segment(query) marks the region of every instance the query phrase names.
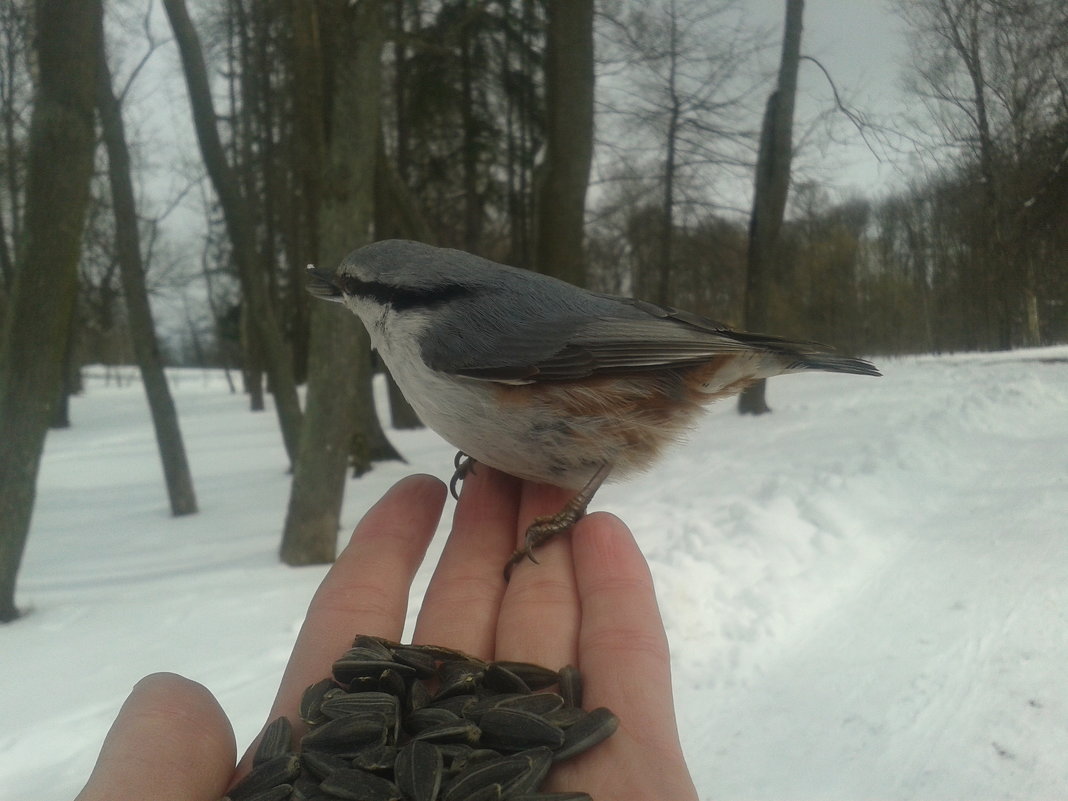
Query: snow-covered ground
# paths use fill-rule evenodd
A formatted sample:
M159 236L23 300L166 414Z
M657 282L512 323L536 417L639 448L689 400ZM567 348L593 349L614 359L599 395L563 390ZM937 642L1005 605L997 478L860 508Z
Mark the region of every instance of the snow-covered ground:
M731 401L714 408L692 439L643 480L603 488L593 506L617 512L634 528L652 565L672 648L676 696L684 745L702 799L1065 799L1068 790L1068 347L1010 353L881 360L882 380L820 374L777 379L768 387L773 416L739 418ZM134 681L150 671L177 671L208 685L231 716L242 748L261 724L311 594L325 569L281 567L275 556L289 487L274 414L250 414L217 373L175 371L173 383L202 513L171 520L140 384L114 387L95 377L72 406L72 429L50 433L18 596L26 617L0 631L0 800L58 801L73 797L87 776L103 736ZM449 477L453 451L429 432L394 434L409 464L386 464L349 484L344 514L347 529L393 481L415 470ZM429 578L429 563L416 581L417 594Z

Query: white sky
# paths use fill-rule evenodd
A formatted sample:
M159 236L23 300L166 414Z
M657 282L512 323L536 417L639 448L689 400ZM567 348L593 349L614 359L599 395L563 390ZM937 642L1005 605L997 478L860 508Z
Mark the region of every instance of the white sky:
M901 86L901 74L909 55L903 22L890 11L890 0L810 0L805 3L802 53L818 59L831 74L845 103L874 121L899 123L905 104ZM843 142L829 144L821 161L829 170L819 176L844 192L850 191L869 196L886 192L900 182L902 177L889 160L905 161L901 154L879 153L884 162L879 162L849 123L838 126ZM809 116L834 104L831 90L819 69L810 62L803 62L799 80L798 117ZM754 18L776 26L776 39L780 41L785 8L784 0L747 0L747 8Z
M899 126L904 109L899 79L908 56L902 22L889 11L890 0L810 0L806 4L802 53L816 57L831 72L844 102L871 120ZM165 41L149 62L133 88L126 105L128 136L140 156L138 166L149 171L140 176L143 197L150 199L143 212L154 215L188 183L188 174L203 171L196 145L178 56L173 41ZM832 198L839 199L852 195L879 196L901 184L907 155L885 151L873 140L882 163L872 154L852 125L839 116L830 140L824 127L814 132L796 160L795 180L812 179L827 187ZM113 72L121 83L144 51L140 3L112 5L109 21ZM174 257L188 262L187 269L198 272L204 216L200 204L201 191L194 189L165 222ZM830 88L817 66L803 61L797 109L798 137L805 131L803 122L834 106ZM745 9L755 22L773 28L769 68L777 66L785 0L746 0ZM164 317L181 319L181 298L167 292L155 304L172 307ZM159 5L154 6L153 27L158 39L170 40L170 31ZM749 197L740 195L736 205L747 208ZM738 191L748 195L746 186Z

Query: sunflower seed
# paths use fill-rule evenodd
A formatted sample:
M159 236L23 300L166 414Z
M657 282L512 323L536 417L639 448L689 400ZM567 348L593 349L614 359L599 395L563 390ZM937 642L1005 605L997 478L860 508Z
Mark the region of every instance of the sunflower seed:
M387 731L387 741L396 742L400 728L400 702L397 696L390 693L378 692L364 692L362 693L348 693L325 699L321 705L322 713L332 719L368 713L378 713L383 714Z
M504 786L520 778L530 770L530 765L526 759L513 756L475 765L463 771L454 778L444 790L443 801L465 801L479 791L486 787L494 786L502 790Z
M529 685L517 674L499 662L494 662L487 667L483 678L483 685L487 688L496 692L505 693L521 693L526 694L531 692Z
M565 705L569 707L582 708L583 685L580 672L574 665L567 665L559 671L559 693L564 699Z
M474 745L478 743L481 735L481 729L471 721L457 721L439 724L427 727L412 736L412 740L422 740L435 743L456 743Z
M547 748L535 748L515 755L511 758L520 761L525 761L527 768L514 779L504 784L502 788L504 797L535 791L544 780L552 764L552 751Z
M503 787L499 784L491 784L465 797L462 801L502 801L503 797Z
M436 660L432 654L423 649L410 646L398 646L392 650L393 659L399 663L415 669L419 678L430 678L436 674Z
M357 635L352 644L352 648L358 648L376 654L376 658L388 661L392 659L392 652L393 644L389 641L370 635Z
M336 771L350 767L350 762L342 757L323 751L304 749L301 753L301 762L306 774L310 774L321 781Z
M557 748L564 743L564 731L539 715L522 710L497 707L487 711L481 718L482 742L486 746L506 751L518 751L543 746Z
M300 718L309 725L313 725L322 722L326 719L321 713L320 708L324 695L329 691L337 687L332 678L325 678L308 687L303 694L300 702L299 711Z
M431 701L431 707L446 709L461 717L465 715L468 710L480 700L477 695L471 694L459 695L444 698L436 698Z
M352 767L375 773L388 771L393 769L399 749L393 745L375 745L358 749L352 756L351 763Z
M332 774L319 785L323 791L332 796L342 799L350 799L354 801L404 801L403 795L397 785L388 780L358 769L345 769Z
M310 728L299 743L300 754L286 753L292 746L292 727L284 717L272 722L265 730L254 756L253 771L231 791L230 801L479 801L592 801L585 793L538 793L553 763L584 751L609 736L619 723L607 709L581 710L581 677L573 666L557 672L527 662L488 662L444 647L403 645L378 637L360 635L332 666L332 676L308 687L300 699L300 715ZM559 692L534 692L557 684Z
M228 793L228 797L234 801L247 801L251 796L264 790L270 789L282 784L289 784L300 775L300 758L296 753L280 756L257 765L236 785Z
M541 692L524 695L511 696L504 698L494 706L501 708L518 709L536 714L540 716L544 716L565 706L564 698L556 693Z
M557 726L563 729L567 729L575 723L585 718L588 713L584 710L580 708L564 706L556 710L544 714L545 719Z
M321 750L342 751L369 745L385 743L388 729L385 716L377 712L370 712L330 720L310 730L302 739L302 746Z
M544 689L557 683L560 675L555 671L539 665L527 662L507 661L496 661L490 664L499 666L509 671L521 679L533 690Z
M485 666L472 661L458 662L443 663L439 671L441 683L434 699L443 699L451 697L472 694L478 689L485 674Z
M283 716L272 721L265 729L253 757L253 764L257 765L283 755L291 751L292 741L292 726L288 718Z
M411 683L407 695L405 708L409 713L429 705L431 701L431 696L429 690L424 682L418 680Z
M321 705L321 711L331 719L364 712L380 712L386 717L387 721L399 715L399 705L397 697L389 693L375 692L366 692L362 693L346 693L330 698L324 699Z
M460 717L454 712L442 707L425 707L410 713L405 719L404 723L406 731L411 734L415 734L433 726L459 721Z
M397 786L413 801L435 801L440 790L443 777L443 753L435 746L419 740L414 740L398 751L394 769Z
M332 664L332 670L335 680L342 685L351 685L355 682L367 683L380 681L383 674L394 673L415 676L415 669L392 661L366 658L359 655L349 656L358 649L352 649Z
M562 744L555 752L553 758L554 762L567 759L585 751L603 741L617 730L619 723L618 718L607 708L601 707L591 711L564 732L564 740Z
M439 746L446 760L451 758L451 762L446 770L453 775L457 775L467 769L501 759L503 755L499 752L491 749L451 745ZM464 749L462 752L454 749Z
M446 663L453 661L475 662L481 663L484 667L487 663L479 658L458 650L440 646L420 644L420 645L403 646L405 647L421 651L426 653L436 660Z

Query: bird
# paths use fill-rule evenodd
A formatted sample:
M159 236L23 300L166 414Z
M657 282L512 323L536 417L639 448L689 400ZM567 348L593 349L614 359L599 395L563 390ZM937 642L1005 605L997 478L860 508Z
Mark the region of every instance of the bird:
M343 304L363 322L371 343L421 420L458 450L453 486L477 463L523 479L569 489L575 493L559 513L535 519L505 567L505 577L547 540L575 525L604 481L625 479L650 469L669 446L683 439L710 403L739 393L758 379L814 370L879 377L875 365L815 343L738 330L693 313L637 299L590 291L541 273L500 264L463 251L396 239L373 242L347 254L333 273L309 265L308 291L316 297Z

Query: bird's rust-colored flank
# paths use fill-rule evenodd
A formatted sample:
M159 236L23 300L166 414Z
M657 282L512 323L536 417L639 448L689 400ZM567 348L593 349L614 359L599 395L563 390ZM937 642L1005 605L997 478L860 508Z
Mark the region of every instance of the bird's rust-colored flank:
M497 384L494 390L502 407L528 408L532 405L543 407L567 427L567 434L587 454L611 452L618 471L624 473L640 470L656 459L664 448L682 439L707 404L738 393L756 379L745 354L717 356L700 365L639 371L634 373L601 376L572 381L554 381L519 385Z

